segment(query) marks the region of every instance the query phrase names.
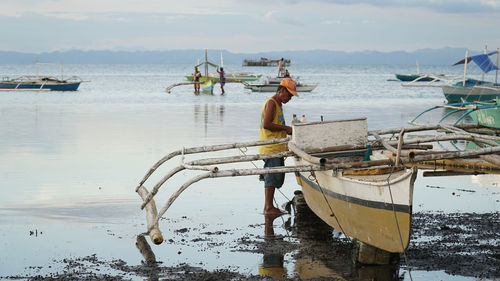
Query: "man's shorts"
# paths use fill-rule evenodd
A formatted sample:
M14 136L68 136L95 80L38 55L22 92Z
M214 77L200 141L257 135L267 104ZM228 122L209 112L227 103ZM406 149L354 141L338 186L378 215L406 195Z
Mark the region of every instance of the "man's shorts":
M265 174L264 177L265 187L271 187L280 188L283 184L284 183L285 173L278 173L276 174ZM284 166L284 158L272 158L264 160L265 161L264 168Z

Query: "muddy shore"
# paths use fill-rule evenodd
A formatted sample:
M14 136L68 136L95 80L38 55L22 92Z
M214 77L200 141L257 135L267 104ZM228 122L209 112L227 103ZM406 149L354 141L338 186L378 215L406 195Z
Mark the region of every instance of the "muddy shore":
M246 234L232 241L226 241L224 246L234 251L250 252L263 255L262 262L259 266L259 273L270 277L253 274L243 274L236 269L226 268L211 270L204 269L203 265L195 266L184 264L169 266L156 259L146 239L142 236L137 237L137 246L144 259L140 265L129 265L121 259L101 260L95 255L76 258L67 258L53 262L65 268L60 272L44 275L32 275L0 276L9 280L175 280L254 280L279 279L283 277L283 260L285 255L291 256L300 272L293 275L288 274L288 280L375 280L402 280L407 270L443 271L451 275L456 275L492 279L500 277L500 243L498 239L500 216L499 212L486 214L464 213L414 213L413 218L413 226L412 239L405 258L402 254L398 263L385 266L366 266L352 262L352 241L329 227L310 213L304 212L294 216L287 215L280 217L286 220L284 226L287 230L288 236L274 235L272 218L263 225L250 225L249 228L265 227L265 235L256 235ZM186 243L201 241L210 241L219 236L225 234L221 232L206 232ZM190 229L178 229L179 234ZM313 275L320 272L325 278ZM28 271L35 269L27 266Z

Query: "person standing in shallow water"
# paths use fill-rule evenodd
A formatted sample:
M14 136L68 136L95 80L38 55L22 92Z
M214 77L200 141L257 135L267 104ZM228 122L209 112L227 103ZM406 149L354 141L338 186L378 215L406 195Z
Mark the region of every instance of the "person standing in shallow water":
M282 77L284 73L283 74L284 64L284 58L281 58L278 62L278 77Z
M225 81L226 83L225 73L222 66L220 69L220 71L218 67L217 66L217 72L218 72L220 77L219 82L221 86L222 95L223 94L225 93L224 89Z
M195 67L194 70L193 77L194 87L195 93L199 93L200 87L199 81L201 76L201 73L199 72L197 67Z
M282 105L287 103L294 96L298 96L295 81L290 78L284 78L281 82L276 93L272 97L267 99L262 107L259 140L268 140L278 138L284 138L288 135L292 135L292 128L286 125L282 107ZM284 213L273 205L274 194L276 188L280 188L284 184L285 173L269 174L264 175L265 188L265 197L264 214L269 215L282 214ZM286 144L272 144L259 147L259 154L269 154L283 152L288 150ZM273 167L284 166L284 157L279 158L273 158L264 160L264 168Z

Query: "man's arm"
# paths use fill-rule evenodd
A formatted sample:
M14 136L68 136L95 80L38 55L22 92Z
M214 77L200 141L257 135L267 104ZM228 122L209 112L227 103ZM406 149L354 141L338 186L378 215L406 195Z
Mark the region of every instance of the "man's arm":
M274 102L270 99L266 104L266 105L263 122L263 127L268 130L273 131L286 131L288 135L292 135L292 128L288 126L284 126L280 124L274 124L272 121L276 110L276 106Z

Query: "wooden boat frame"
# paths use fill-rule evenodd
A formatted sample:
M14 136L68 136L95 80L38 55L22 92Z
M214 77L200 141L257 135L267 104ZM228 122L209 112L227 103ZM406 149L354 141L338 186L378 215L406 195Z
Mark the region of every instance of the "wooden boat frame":
M429 169L436 169L436 165L430 168L430 163L442 162L437 168L452 176L457 171L483 174L484 173L500 174L500 137L485 134L481 126L464 124L454 127L442 124L434 125L418 126L368 132L370 147L353 144L309 149L305 151L294 145L290 138L276 139L264 141L254 141L186 148L175 151L163 157L151 167L135 189L142 199L141 209L146 209L147 231L153 243L160 244L163 240L158 224L160 219L183 191L196 182L209 178L229 177L285 173L305 174L297 180L302 181L309 175L324 173L353 173L359 175L375 173L383 174L389 171L410 169L406 175L391 181L395 184L400 181L409 179L409 184L413 184L416 168ZM389 220L392 224L396 223L401 239L397 242L392 241L389 246L370 243L370 238L348 231L344 232L384 250L392 252L404 252L408 244L411 227L411 211L396 211L397 204L392 203L382 212L384 217L391 216L396 220ZM288 143L289 151L274 154L229 156L225 157L205 158L184 162L184 155L252 147L276 143ZM187 169L203 172L188 180L173 192L159 212L156 208L154 197L165 183L177 173ZM385 149L388 158L376 160L331 163L324 157L314 156L326 153L342 153L356 151L364 151L368 149L376 150ZM218 165L253 161L278 157L292 157L304 160L295 165L270 168L222 169ZM477 149L462 151L429 151L430 142L460 140L473 141L481 145ZM176 156L182 156L182 163L168 172L148 191L144 185L150 176L163 164ZM436 136L408 135L409 132L435 131ZM470 164L467 158L473 158L474 165ZM339 224L338 228L342 231L343 226ZM308 190L309 181L304 190ZM324 215L323 220L329 220ZM336 222L330 222L334 227Z

